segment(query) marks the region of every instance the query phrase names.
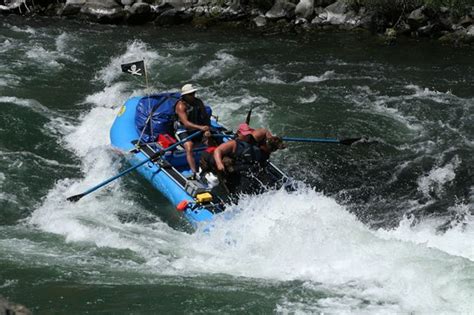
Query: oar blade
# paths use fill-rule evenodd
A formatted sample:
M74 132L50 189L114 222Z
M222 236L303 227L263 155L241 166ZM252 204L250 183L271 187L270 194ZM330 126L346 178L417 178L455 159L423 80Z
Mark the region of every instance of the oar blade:
M82 197L86 195L83 193L80 194L68 197L69 198L65 199L71 202L76 202L82 198Z
M340 140L339 143L345 145L349 145L349 146L356 142L360 141L361 140L365 139L366 138L362 138L358 137L360 138L349 138Z

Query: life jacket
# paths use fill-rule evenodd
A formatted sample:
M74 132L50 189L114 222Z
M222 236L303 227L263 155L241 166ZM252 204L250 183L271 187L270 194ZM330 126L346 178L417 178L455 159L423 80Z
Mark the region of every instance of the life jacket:
M205 106L203 102L199 98L195 98L192 103L188 103L184 98L180 98L180 102L181 101L186 105L186 109L187 117L190 122L194 124L201 125L205 125L210 126L210 118L212 111L209 106ZM176 129L185 129L182 123L177 119Z
M160 134L173 134L173 124L176 119L175 109L175 105L180 96L180 93L163 93L149 96L141 98L136 108L135 120L135 124L139 135L141 135L144 128L142 140L146 142L150 142L155 141L157 136ZM151 117L147 124L148 118L151 113Z
M251 133L249 136L249 140L247 142L252 145L259 147L260 147L260 146L265 144L266 140L265 138L260 141L257 141L253 135Z
M265 152L258 147L247 142L238 140L235 140L237 145L236 150L234 154L234 159L235 157L236 164L246 164L251 165L264 162L268 160L269 154Z

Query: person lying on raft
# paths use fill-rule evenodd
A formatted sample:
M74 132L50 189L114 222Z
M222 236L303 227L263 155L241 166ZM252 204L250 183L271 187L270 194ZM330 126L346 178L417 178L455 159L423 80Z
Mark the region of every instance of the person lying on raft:
M178 119L176 123L176 137L178 140L182 140L198 130L203 131L203 135L195 137L195 138L184 143L184 147L186 152L186 158L192 173L191 179L196 179L196 166L193 154L193 148L194 144L204 142L210 135L210 116L207 112L203 102L194 95L197 89L190 84L185 84L182 88L181 97L176 104L176 109L175 109Z
M213 152L213 156L215 163L215 167L217 171L222 172L226 171L226 167L223 161L223 157L230 157L234 162L234 171L239 171L247 169L252 166L264 163L269 159L271 153L286 147L283 142L281 137L271 136L259 144L255 145L245 141L238 140L231 140L218 146ZM229 167L227 167L227 171L229 171Z
M208 151L202 153L200 162L200 166L203 174L208 172L217 173L232 173L247 170L251 167L266 162L269 158L271 153L279 149L285 148L281 137L272 136L265 140L260 141L260 145L251 144L251 143L237 139L226 142L221 144L214 149L212 153Z
M200 165L201 170L200 177L205 178L209 186L214 187L220 184L227 194L239 193L251 193L260 189L259 187L255 187L255 181L248 179L251 174L258 174L262 168L272 152L285 147L280 137L272 136L259 146L254 145L238 139L229 141L220 145L211 153L207 152L203 152L201 156Z
M237 138L238 140L247 142L253 145L257 145L258 146L264 144L265 140L272 137L273 136L269 130L264 128L259 128L255 129L250 127L247 123L241 123L238 128L237 133L236 131Z

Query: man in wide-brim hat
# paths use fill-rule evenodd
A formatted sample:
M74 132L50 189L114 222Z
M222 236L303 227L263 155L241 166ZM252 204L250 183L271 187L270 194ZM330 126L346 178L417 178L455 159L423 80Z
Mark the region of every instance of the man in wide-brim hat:
M199 130L203 132L205 137L209 137L210 123L210 114L208 113L204 104L200 99L195 96L195 94L198 89L191 84L185 84L181 90L181 98L176 104L176 109L175 109L178 119L176 129L176 137L180 140L185 138L195 132ZM193 173L192 177L194 178L197 170L193 152L194 143L202 142L203 138L201 135L184 143L188 165Z

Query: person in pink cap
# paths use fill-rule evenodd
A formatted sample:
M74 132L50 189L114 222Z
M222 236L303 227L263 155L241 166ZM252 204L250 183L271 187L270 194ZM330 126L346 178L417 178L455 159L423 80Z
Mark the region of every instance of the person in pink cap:
M237 134L237 138L238 140L247 142L253 145L258 145L256 146L262 145L265 141L273 136L269 130L265 128L260 128L254 129L250 127L247 123L241 123L238 127Z

